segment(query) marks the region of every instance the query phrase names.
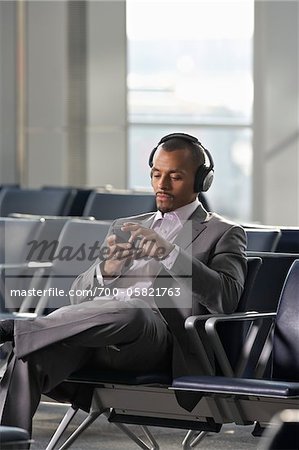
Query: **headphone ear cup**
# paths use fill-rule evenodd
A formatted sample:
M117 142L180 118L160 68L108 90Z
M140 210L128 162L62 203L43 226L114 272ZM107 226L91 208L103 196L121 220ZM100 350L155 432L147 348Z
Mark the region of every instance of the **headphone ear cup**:
M149 158L148 163L151 168L153 165L153 158L155 153L157 149L157 147L155 147L151 152Z
M208 172L205 177L203 181L202 188L201 192L207 192L210 187L213 181L214 175L214 171L212 170L208 170Z
M200 166L197 171L195 176L194 185L194 192L198 193L199 192L206 192L210 187L212 183L214 175L214 170L204 164L204 165Z

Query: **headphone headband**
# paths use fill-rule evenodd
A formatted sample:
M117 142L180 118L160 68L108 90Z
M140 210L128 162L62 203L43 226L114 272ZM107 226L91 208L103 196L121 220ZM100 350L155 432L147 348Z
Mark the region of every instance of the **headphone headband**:
M214 164L212 156L210 153L201 143L195 136L190 135L186 133L171 133L161 138L157 145L151 152L149 158L149 166L152 167L154 155L158 147L162 144L171 139L175 138L179 138L184 140L190 143L198 145L202 149L205 159L205 161L198 169L195 175L194 188L194 192L204 192L208 190L212 184L214 172ZM206 162L208 160L208 165Z
M197 138L191 135L184 133L171 133L161 138L159 142L156 147L156 148L163 143L173 138L179 138L184 139L192 143L194 143L198 144L202 146L202 145Z

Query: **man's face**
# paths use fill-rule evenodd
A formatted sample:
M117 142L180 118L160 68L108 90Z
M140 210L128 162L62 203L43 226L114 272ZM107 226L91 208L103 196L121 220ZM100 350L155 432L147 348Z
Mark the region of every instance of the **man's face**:
M171 151L164 151L161 144L154 154L153 165L151 172L152 187L156 196L156 200L157 208L163 213L171 211L190 203L196 199L197 195L193 190L194 184L195 173L197 169L194 164L191 153L188 149L183 149Z

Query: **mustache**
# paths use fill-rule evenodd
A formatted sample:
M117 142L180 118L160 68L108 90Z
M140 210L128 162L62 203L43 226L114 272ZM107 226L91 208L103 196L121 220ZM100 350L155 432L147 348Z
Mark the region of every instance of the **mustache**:
M157 196L158 195L166 195L172 198L174 198L172 197L174 196L169 193L165 191L158 191L154 194Z

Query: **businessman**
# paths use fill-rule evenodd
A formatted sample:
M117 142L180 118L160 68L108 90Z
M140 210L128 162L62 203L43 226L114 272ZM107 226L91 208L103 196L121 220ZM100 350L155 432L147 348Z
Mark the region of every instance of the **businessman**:
M151 181L156 198L157 212L117 220L113 223L95 263L74 282L72 289L77 295L71 297L72 304L58 309L49 315L32 320L0 321L0 342L13 341L13 350L1 383L0 400L0 415L2 424L23 427L31 432L32 419L43 392L55 399L68 401L88 412L92 395L92 388L62 383L71 373L84 366L120 371L133 371L172 370L175 376L188 374L203 373L202 363L194 358L192 343L184 330L184 320L192 314L230 313L235 310L242 292L246 273L246 237L242 228L216 214L207 212L198 200L198 194L208 190L212 182L214 171L214 163L210 154L195 137L182 133L175 133L163 137L151 153L149 159ZM91 298L80 294L91 289L95 293Z

